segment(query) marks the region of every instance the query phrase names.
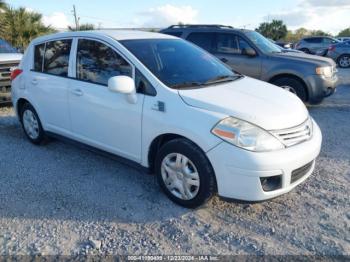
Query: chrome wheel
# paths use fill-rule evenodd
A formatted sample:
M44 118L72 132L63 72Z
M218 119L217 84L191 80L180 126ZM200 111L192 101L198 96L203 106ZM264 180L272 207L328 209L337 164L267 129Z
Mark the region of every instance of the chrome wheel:
M179 153L171 153L166 156L163 160L161 166L161 173L163 181L168 190L176 197L183 200L190 200L196 197L198 193L200 184L200 180L199 175L197 169L190 159L183 155Z
M30 110L25 110L23 113L23 125L26 132L29 137L34 140L38 138L40 130L39 129L39 124L37 119L34 113Z
M283 89L296 95L297 94L294 88L289 86L281 86Z
M344 68L349 67L350 67L350 56L342 56L339 60L339 65Z

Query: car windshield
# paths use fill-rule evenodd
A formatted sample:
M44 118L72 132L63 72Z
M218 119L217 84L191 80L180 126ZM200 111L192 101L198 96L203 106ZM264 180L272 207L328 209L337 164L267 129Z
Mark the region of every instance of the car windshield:
M120 42L144 64L158 79L168 86L175 89L194 88L198 88L228 81L232 81L240 77L216 58L210 54L189 42L179 39L144 39L140 40L125 40Z
M18 53L18 51L8 43L5 41L1 39L0 40L0 53Z
M280 53L283 51L278 47L277 47L275 43L273 43L269 40L263 36L259 33L255 31L250 31L245 33L245 35L264 53Z

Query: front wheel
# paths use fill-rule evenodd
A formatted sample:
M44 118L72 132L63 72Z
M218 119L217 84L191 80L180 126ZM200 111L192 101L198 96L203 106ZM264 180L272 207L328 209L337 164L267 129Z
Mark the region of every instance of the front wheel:
M272 85L273 84L282 88L289 92L293 93L299 97L303 102L306 102L307 100L307 93L305 88L302 82L299 80L295 78L291 77L282 77L272 81Z
M339 57L337 62L338 62L339 67L344 68L349 68L350 66L350 55L345 54L347 55L342 55Z
M25 133L28 139L34 144L38 145L42 143L46 140L46 135L43 129L39 118L34 108L28 103L25 103L21 109L21 113L20 117L22 126Z
M205 203L213 196L216 191L216 185L215 174L209 161L203 151L193 143L185 139L175 139L163 145L157 155L155 164L157 179L160 186L168 197L174 202L182 206L189 208L195 208Z

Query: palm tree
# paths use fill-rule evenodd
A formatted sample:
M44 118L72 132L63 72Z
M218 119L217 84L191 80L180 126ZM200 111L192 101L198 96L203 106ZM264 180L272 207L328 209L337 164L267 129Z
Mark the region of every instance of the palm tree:
M25 49L32 39L45 34L50 33L54 31L50 26L46 26L41 22L42 16L40 13L26 11L25 8L20 8L16 9L8 7L3 15L2 15L0 31L0 37L6 40L16 47L21 49Z
M7 7L7 5L4 0L0 0L0 8L1 10L5 10Z
M84 31L95 30L96 28L94 24L84 23L86 24L83 24L79 25L79 29L78 30L74 27L70 26L68 26L68 30L71 31Z

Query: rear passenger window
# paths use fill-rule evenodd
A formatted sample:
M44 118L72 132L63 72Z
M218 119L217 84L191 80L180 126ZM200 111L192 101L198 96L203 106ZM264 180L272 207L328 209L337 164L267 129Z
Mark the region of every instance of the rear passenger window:
M309 39L305 39L303 40L309 43L321 43L322 42L322 38L307 38Z
M187 38L187 40L195 44L208 51L212 51L213 44L215 36L214 33L191 33Z
M72 40L56 40L58 41L47 42L45 51L44 62L44 68L43 72L59 76L63 76L64 77L68 76L69 57L70 53L71 46Z
M77 57L77 79L92 82L98 84L107 85L109 78L120 75L124 75L132 77L132 67L118 54L111 48L104 44L96 41L90 40L79 40L78 44Z
M34 66L33 70L38 72L42 72L43 60L43 58L45 50L45 43L37 45L36 45L34 49Z

